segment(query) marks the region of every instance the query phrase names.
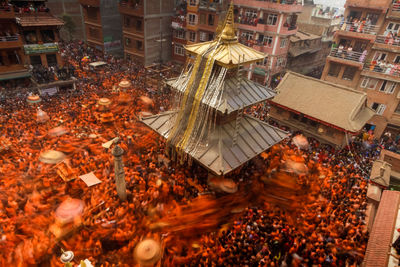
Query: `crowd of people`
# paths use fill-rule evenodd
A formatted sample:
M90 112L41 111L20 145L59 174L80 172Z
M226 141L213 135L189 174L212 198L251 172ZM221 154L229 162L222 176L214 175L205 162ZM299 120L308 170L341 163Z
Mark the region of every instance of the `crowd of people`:
M30 72L32 73L32 77L37 83L41 84L48 83L60 80L67 80L72 78L75 74L75 69L72 65L60 67L57 66L45 67L41 65L34 65L36 66L32 66Z
M0 266L21 265L62 266L59 257L62 249L74 251L77 264L86 257L97 266L130 266L134 265L133 250L140 240L150 237L160 242L164 252L161 260L164 266L286 266L357 266L362 262L368 236L365 223L367 177L373 160L378 156L379 148L364 147L362 142L354 142L348 147L339 151L321 145L315 140L310 140L309 150L301 150L292 145L290 137L228 177L239 184L239 192L230 196L235 201L228 201L245 209L231 214L225 210L228 202L225 196L210 191L206 170L194 164L190 167L175 165L164 156L165 144L157 135L137 120L142 111L156 112L171 108L170 91L151 88L146 84L145 69L137 64L101 54L78 42L60 44L64 61L73 67L71 72L77 79L76 89L50 97L42 97L41 103L29 104L26 100L29 92L0 98L0 135L11 142L10 150L0 152L0 191L0 252ZM67 235L57 237L49 230L55 222L54 212L60 203L69 197L81 199L86 205L81 224ZM39 161L40 154L49 150L63 151L67 156L65 163L78 175L93 172L103 183L88 188L79 178L66 183L56 173L57 167ZM101 144L118 136L124 152L125 174L127 186L127 201L121 203L115 191L113 159L110 149L103 148ZM211 215L192 227L203 231L187 231L184 236L153 228L154 224L175 213L176 223L196 220L198 212ZM97 101L105 96L112 101L109 108L115 122L104 125L98 118L102 113ZM289 173L285 163L290 161L299 162L308 168L308 174ZM263 120L267 120L268 105L260 104L246 111ZM108 64L99 70L91 70L85 57L93 61L104 61ZM44 123L36 122L37 107L48 114L50 120ZM57 137L49 135L49 131L59 125L69 132ZM126 79L133 85L121 93L118 89L119 82ZM155 103L141 103L141 96L149 96ZM190 227L183 223L176 228ZM188 207L197 208L196 213Z

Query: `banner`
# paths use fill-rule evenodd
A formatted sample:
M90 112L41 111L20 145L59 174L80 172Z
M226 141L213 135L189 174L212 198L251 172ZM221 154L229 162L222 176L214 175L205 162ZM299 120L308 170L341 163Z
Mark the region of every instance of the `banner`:
M56 52L59 50L58 45L58 43L47 43L43 44L34 44L24 45L25 54L29 55L32 54L38 54L45 53Z

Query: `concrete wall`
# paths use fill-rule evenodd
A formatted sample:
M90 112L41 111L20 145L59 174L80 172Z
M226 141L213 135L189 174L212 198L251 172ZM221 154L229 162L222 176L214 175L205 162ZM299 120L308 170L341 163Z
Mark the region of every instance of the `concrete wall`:
M80 5L78 0L49 0L46 4L50 10L52 14L60 18L65 14L71 17L76 27L75 33L73 34L73 38L83 40L85 39L85 34L83 17L83 13ZM61 38L68 41L69 36L67 31L63 27L60 31Z
M122 21L121 16L118 9L118 1L112 0L101 0L100 10L102 27L103 31L103 38L105 49L105 51L113 54L117 56L123 56L122 41Z

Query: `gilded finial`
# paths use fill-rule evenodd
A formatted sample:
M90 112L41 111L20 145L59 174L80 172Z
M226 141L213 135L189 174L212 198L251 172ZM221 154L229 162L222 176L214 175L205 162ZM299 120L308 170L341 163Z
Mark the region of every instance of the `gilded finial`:
M235 33L234 24L234 8L233 1L231 1L230 6L227 13L225 23L224 28L222 31L221 37L222 41L227 42L237 42L237 37Z

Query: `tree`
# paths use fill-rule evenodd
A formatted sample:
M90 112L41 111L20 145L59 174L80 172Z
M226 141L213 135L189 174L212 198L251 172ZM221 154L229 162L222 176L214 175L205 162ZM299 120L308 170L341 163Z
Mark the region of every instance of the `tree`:
M64 22L63 28L67 31L69 36L69 40L72 40L72 37L76 30L76 25L72 19L71 16L67 15L68 14L63 14L62 18Z

